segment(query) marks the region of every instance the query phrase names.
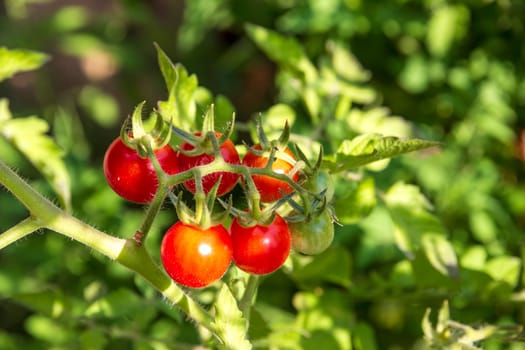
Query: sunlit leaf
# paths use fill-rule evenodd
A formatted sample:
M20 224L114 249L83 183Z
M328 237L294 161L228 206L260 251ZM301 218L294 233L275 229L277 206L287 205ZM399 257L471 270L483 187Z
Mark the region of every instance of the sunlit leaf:
M344 140L339 147L334 157L325 157L323 165L334 172L347 170L361 166L380 160L390 158L407 153L432 147L439 146L437 142L418 139L410 139L404 140L391 136L383 136L379 134L364 134L349 140Z
M33 70L38 68L42 65L49 59L48 55L42 53L26 50L9 49L5 47L0 47L0 82L11 77L16 73Z
M452 245L444 236L433 234L426 234L422 236L422 243L423 249L431 265L438 271L445 275L457 278L459 273L457 257Z
M428 86L430 78L429 73L428 63L424 57L420 55L413 55L407 60L403 69L399 76L399 84L406 90L411 93L420 93L426 90Z
M89 317L99 317L112 318L132 315L140 311L140 309L144 307L142 300L137 294L128 289L121 288L114 291L92 303L85 312L85 315Z
M251 346L249 342L246 338L247 334L247 323L238 307L237 302L227 285L223 283L214 304L215 316L213 324L217 331L228 344L236 344L236 349L251 349Z
M7 106L7 102L4 100L0 102L0 121L4 121L0 124L0 134L13 144L43 175L49 182L65 208L69 208L71 199L70 184L70 179L63 160L63 151L58 147L53 139L47 135L49 128L48 123L44 120L34 116L22 118L12 118Z
M197 113L195 98L195 93L198 86L198 81L196 75L190 75L184 67L180 64L173 64L172 62L162 49L157 45L157 50L159 65L169 93L167 101L159 101L158 106L163 117L166 121L171 123L180 128L188 130L195 130Z
M339 222L343 224L348 224L355 223L368 215L372 211L376 204L375 184L372 177L367 177L362 181L352 190L348 194L336 197L334 208Z
M461 5L446 5L437 7L433 13L428 25L427 39L427 45L431 53L436 56L443 56L447 54L451 47L455 39L461 36L467 29L469 17L469 13L467 8Z
M447 276L455 278L458 273L458 264L456 255L454 250L450 243L446 240L446 233L444 228L439 219L430 212L430 205L427 199L420 191L418 187L399 182L395 184L389 189L384 197L386 205L394 224L394 237L399 249L404 253L407 258L414 259L417 251L422 248L423 252L434 269Z
M324 281L327 281L338 284L344 287L348 287L350 283L351 261L350 256L348 251L338 246L334 246L320 254L312 257L308 257L307 259L311 259L307 264L303 265L296 262L294 265L294 269L292 274L293 278L300 282L305 283Z
M104 92L92 85L87 85L81 89L79 96L79 102L80 104L91 118L102 127L107 128L115 126L119 120L119 107L117 101L110 95Z
M486 263L485 270L493 279L497 281L501 281L507 283L510 287L514 288L517 284L519 280L522 263L521 259L516 257L510 256L500 256L490 260Z
M35 314L26 319L25 323L25 327L28 333L34 337L41 340L48 342L52 344L60 344L64 343L70 339L73 335L71 331L67 329L67 328L64 324L57 321L41 315Z
M328 48L331 54L331 62L335 72L346 79L350 81L359 82L364 82L370 80L370 74L368 71L364 70L360 63L352 53L341 45L334 42L329 42Z
M271 59L290 70L303 74L306 81L313 82L317 76L317 72L315 68L308 58L301 45L294 38L284 36L274 31L256 25L248 24L246 28L247 33L250 37L267 56Z

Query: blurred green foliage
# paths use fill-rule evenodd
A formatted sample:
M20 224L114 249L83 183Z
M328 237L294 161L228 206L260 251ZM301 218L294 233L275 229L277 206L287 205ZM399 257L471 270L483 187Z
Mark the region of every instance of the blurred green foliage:
M228 116L235 106L239 123L248 131L251 117L262 112L268 133L278 132L286 118L292 123L292 139L310 156L323 144L328 154L337 152L341 143L363 133L441 141L441 147L338 174L334 206L343 225L336 227L336 242L330 250L316 257L293 256L282 270L263 279L252 314L250 334L257 347L287 349L427 349L430 343L438 348L469 349L483 332L491 337L482 343L484 350L525 349L517 326L525 323L524 223L525 95L525 4L520 0L447 2L443 1L278 0L102 1L65 3L51 0L5 0L0 19L0 46L41 51L52 58L38 71L18 74L0 85L0 95L9 99L11 113L44 142L51 135L61 147L71 185L71 208L77 216L113 234L127 238L139 226L144 210L120 200L105 184L100 165L105 148L118 133L121 122L139 101L169 100L170 80L159 71L154 41L195 77L195 110L201 116L211 100ZM158 295L130 272L51 232L40 232L0 251L0 349L189 349L199 342L199 331L181 313L160 299ZM4 138L0 138L0 156L45 194L54 197L58 186L41 179L42 166L35 164ZM24 208L3 190L0 194L0 233L25 217ZM156 253L163 230L175 220L172 211L165 209L157 220L147 244ZM195 294L201 303L210 304L215 286ZM12 74L0 58L2 77ZM249 131L240 133L237 139L249 141ZM353 159L342 149L342 159ZM62 194L64 206L70 194Z

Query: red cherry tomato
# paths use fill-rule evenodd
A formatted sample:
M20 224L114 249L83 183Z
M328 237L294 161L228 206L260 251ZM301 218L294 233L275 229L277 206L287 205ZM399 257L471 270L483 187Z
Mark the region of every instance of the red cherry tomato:
M162 240L161 247L161 260L165 270L173 280L182 285L193 288L199 288L204 287L214 282L222 277L230 266L232 255L232 245L229 233L222 225L213 226L207 229L201 229L198 227L187 225L179 221L169 228Z
M262 202L274 202L282 197L282 191L287 194L291 193L293 189L289 184L284 181L280 180L264 175L251 175L256 187L260 193ZM292 169L296 160L290 149L286 147L281 152L289 159L285 159L277 155L277 159L272 163L272 169L275 173L282 174L288 174ZM268 162L268 158L251 152L248 152L244 158L242 164L254 168L262 168L266 166ZM292 180L296 182L300 175L296 172L292 177ZM261 145L257 144L252 147L257 150L261 149Z
M230 230L233 248L233 261L241 270L254 274L267 274L273 272L283 265L290 252L291 244L291 236L287 224L279 215L275 215L273 222L268 225L257 225L249 227L244 227L239 223L236 217L231 224Z
M203 189L207 195L211 189L219 180L221 181L217 191L217 195L221 196L231 191L237 183L239 178L239 174L228 172L217 172L206 175L202 179ZM179 171L182 172L197 166L208 164L212 162L216 157L212 154L208 154L204 153L197 156L190 156L186 155L182 152L178 152L179 167ZM234 144L228 138L220 147L220 151L223 158L226 163L235 164L240 164L240 159ZM183 183L186 188L193 193L196 191L195 180L188 180ZM187 151L194 149L194 146L184 141L181 145L181 149ZM216 133L217 138L221 136L221 133ZM196 133L197 137L201 133Z
M120 137L113 141L106 151L103 164L105 177L110 187L119 195L127 200L138 203L148 203L153 199L158 187L158 179L154 168L149 158L141 158L135 150L125 145ZM168 145L154 151L159 163L164 171L169 174L176 174L178 166L176 152Z

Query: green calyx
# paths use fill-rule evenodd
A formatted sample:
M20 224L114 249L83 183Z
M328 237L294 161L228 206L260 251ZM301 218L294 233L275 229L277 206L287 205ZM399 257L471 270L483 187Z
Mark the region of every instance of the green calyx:
M234 128L235 120L235 114L232 114L232 118L223 133L215 131L215 124L214 105L212 104L204 116L202 129L200 131L193 133L189 133L173 125L172 126L173 132L185 142L189 144L193 147L191 150L179 150L187 156L197 156L203 154L216 155L216 156L220 155L220 145L224 144L231 136Z
M232 206L231 198L227 203L225 211L215 213L214 208L217 198L216 196L220 181L215 184L207 195L204 192L202 185L202 176L197 172L195 176L196 190L194 197L195 208L193 210L184 203L182 193L176 195L171 192L168 195L175 207L178 217L183 223L205 229L220 224L229 216Z
M144 124L142 116L145 100L136 106L131 117L127 119L123 124L120 135L124 143L129 147L136 150L141 158L145 158L151 155L154 150L161 148L168 144L170 140L172 131L171 128L167 127L162 117L158 112L154 110L147 121L147 125ZM131 131L129 126L131 120Z

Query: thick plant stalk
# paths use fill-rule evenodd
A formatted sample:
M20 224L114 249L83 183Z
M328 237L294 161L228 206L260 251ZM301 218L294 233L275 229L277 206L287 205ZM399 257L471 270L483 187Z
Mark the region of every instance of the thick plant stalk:
M236 344L229 344L227 339L222 339L218 336L213 323L213 318L205 309L186 294L180 287L164 274L143 246L138 244L135 240L118 238L101 231L72 216L56 206L35 190L0 159L0 183L16 197L30 212L30 218L16 225L11 229L5 232L10 236L12 230L18 231L22 230L23 234L19 234L11 239L6 239L6 245L11 243L37 229L46 228L71 238L89 247L139 274L164 296L167 300L176 305L191 318L217 336L219 341L231 349L236 349Z

